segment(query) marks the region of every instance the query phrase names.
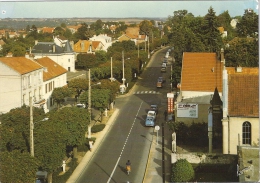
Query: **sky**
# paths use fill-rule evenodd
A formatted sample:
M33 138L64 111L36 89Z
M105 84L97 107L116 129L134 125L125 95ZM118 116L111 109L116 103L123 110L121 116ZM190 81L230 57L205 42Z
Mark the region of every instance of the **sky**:
M75 17L84 18L94 17L99 18L119 18L140 17L155 18L153 17L166 18L172 16L174 11L182 10L186 10L196 16L204 16L208 13L208 9L212 7L216 13L217 16L225 11L228 11L231 17L242 16L246 9L250 9L258 14L258 0L236 0L228 1L222 0L208 1L200 1L196 0L192 1L25 1L10 1L6 0L5 2L0 2L0 18L71 18Z

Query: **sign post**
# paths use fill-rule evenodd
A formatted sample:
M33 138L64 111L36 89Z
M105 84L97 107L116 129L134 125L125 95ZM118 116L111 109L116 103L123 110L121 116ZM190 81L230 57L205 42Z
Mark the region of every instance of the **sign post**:
M157 139L156 137L157 144L158 146L158 132L160 129L161 128L157 125L156 124L155 129L157 133Z

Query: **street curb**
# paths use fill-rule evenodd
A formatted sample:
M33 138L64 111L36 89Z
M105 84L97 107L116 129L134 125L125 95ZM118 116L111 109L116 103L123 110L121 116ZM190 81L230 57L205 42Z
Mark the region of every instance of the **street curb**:
M85 155L76 168L73 172L69 179L65 182L68 183L75 183L77 182L77 178L80 177L80 176L85 168L89 162L89 160L93 157L95 153L98 149L100 145L103 141L105 137L106 136L108 131L110 130L113 125L113 123L117 117L119 113L119 109L115 108L115 110L112 115L109 119L107 123L106 124L105 128L101 131L99 135L100 137L96 139L95 143L94 144L91 152L89 151L87 151Z
M150 158L152 147L152 146L154 142L154 134L153 134L152 139L152 141L150 147L149 153L146 165L145 172L142 183L144 183L144 182L146 178L147 171ZM154 133L155 132L155 128L153 131L153 133Z

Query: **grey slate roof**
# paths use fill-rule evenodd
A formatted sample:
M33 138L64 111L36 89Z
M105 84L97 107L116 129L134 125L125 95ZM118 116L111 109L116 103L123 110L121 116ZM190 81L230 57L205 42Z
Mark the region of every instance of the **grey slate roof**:
M35 45L32 49L31 53L34 54L56 54L69 53L73 53L73 51L69 43L67 41L64 47L61 47L52 42L38 42L37 45ZM53 50L53 46L55 46L55 51Z

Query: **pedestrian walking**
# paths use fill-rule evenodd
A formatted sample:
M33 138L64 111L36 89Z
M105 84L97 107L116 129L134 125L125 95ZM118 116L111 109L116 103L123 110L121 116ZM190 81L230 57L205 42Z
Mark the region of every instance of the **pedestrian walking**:
M166 109L164 112L165 121L166 121L168 113Z
M89 147L90 151L92 151L93 143L93 141L89 141Z

